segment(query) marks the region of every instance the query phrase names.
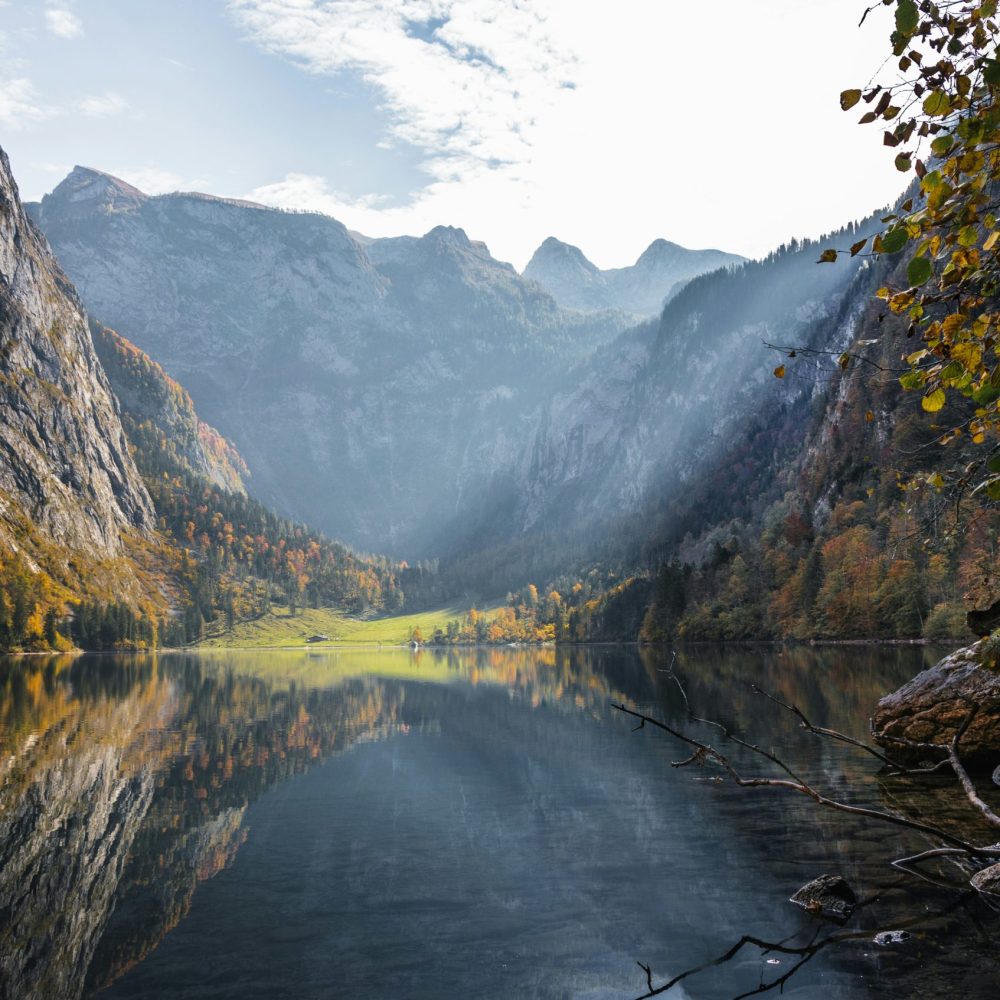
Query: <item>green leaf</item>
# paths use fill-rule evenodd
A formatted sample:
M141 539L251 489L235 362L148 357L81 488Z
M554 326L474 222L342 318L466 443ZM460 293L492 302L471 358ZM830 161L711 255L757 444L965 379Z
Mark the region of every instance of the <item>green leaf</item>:
M1000 398L1000 390L991 386L986 386L973 393L972 397L974 402L979 406L986 406ZM1000 472L1000 467L996 471Z
M1000 474L1000 455L994 455L987 463L987 467L990 472Z
M842 92L840 96L840 102L842 110L846 111L855 106L860 101L862 94L861 89L850 89Z
M907 390L915 390L923 387L925 380L923 373L914 371L907 372L901 376L899 380L902 387Z
M941 410L946 402L946 395L943 389L937 388L923 397L922 402L922 408L927 412L933 413Z
M912 35L917 29L919 21L919 16L916 4L913 0L898 0L895 17L896 27L899 32L906 35Z
M922 285L928 281L932 274L932 263L926 258L915 258L909 262L907 270L907 278L911 287L916 287Z
M933 91L924 99L923 106L923 111L927 114L931 116L941 117L947 115L951 109L951 102L948 94L942 91Z
M931 146L932 153L937 156L944 156L954 144L954 138L950 135L944 135L936 138L932 141Z
M905 228L900 227L892 230L882 236L881 245L882 252L889 253L896 253L903 249L908 241L908 234Z
M908 172L912 166L910 155L905 153L901 153L895 157L895 167L901 172Z
M976 226L968 225L959 230L957 238L960 245L967 248L975 245L978 240L978 231Z
M986 83L991 86L995 86L1000 85L1000 61L990 59L985 61L983 71L983 78Z

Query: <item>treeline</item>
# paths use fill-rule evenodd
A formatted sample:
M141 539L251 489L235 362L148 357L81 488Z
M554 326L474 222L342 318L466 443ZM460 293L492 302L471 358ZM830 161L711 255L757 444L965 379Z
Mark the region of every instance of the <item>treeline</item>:
M474 607L461 619L452 619L428 637L416 628L411 636L414 641L436 645L534 643L596 641L635 641L650 599L650 580L640 577L632 577L619 582L593 568L583 579L560 578L564 593L552 587L542 595L534 584L528 584L518 592L508 594L504 606L491 613L484 613Z
M71 648L71 644L61 632L65 594L44 571L37 571L28 565L18 553L0 551L0 650L63 650Z
M191 597L185 630L188 643L198 637L202 628L224 615L229 626L236 620L259 616L275 601L295 607L337 606L356 613L372 610L394 611L402 607L404 596L398 581L398 566L388 559L364 558L315 532L281 518L250 497L225 490L189 473L170 475L147 482L162 529L170 536L177 549L177 574Z

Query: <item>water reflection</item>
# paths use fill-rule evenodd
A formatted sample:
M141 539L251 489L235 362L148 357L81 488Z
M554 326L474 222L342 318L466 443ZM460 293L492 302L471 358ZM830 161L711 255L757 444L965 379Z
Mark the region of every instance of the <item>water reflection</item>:
M634 984L637 958L665 976L712 958L744 932L779 938L814 927L785 903L796 886L834 865L865 891L887 883L886 859L914 847L912 834L872 828L769 793L756 797L668 767L678 748L647 734L632 734L608 704L620 700L681 722L684 707L666 677L663 653L608 646L598 649L268 652L7 661L0 664L0 995L11 998L102 997L624 996ZM936 658L937 651L883 648L715 650L680 651L676 663L696 712L718 716L735 730L769 736L824 788L918 809L922 792L880 783L873 763L796 731L778 708L751 693L751 681L799 705L816 722L864 734L874 701ZM795 978L802 996L899 995L898 984L931 982L941 969L879 971L891 958L858 946L843 959L826 950ZM759 956L745 955L689 984L692 997L732 996L735 984L772 971ZM861 925L912 912L916 897L907 888L887 890L879 911L860 916Z

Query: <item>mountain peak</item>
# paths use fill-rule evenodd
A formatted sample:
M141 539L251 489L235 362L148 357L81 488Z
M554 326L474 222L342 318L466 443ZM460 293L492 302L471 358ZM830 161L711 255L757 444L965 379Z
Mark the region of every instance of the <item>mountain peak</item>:
M530 269L536 269L544 265L556 265L561 264L579 267L588 273L597 274L599 269L588 259L578 247L564 242L553 236L549 236L540 245L534 253L531 260L525 269L526 275Z
M53 204L74 205L85 211L93 211L95 207L103 210L126 211L137 207L148 198L143 192L117 177L92 168L77 165L63 181L42 200L42 212Z
M431 239L452 244L463 247L469 246L471 242L463 228L444 225L438 225L425 234L425 239Z
M653 263L676 258L691 252L677 244L662 238L654 239L636 261L637 265Z

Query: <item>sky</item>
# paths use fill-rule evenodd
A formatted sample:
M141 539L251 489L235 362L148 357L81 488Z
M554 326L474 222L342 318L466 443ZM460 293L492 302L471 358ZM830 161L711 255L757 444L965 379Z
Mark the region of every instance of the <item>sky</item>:
M548 235L576 245L601 268L631 264L654 238L760 256L793 237L817 236L891 202L905 185L877 131L856 125L858 113L839 110L839 91L867 83L885 62L892 9L880 8L859 28L864 3L851 0L614 0L55 0L0 0L0 136L25 200L38 200L78 164L113 173L150 194L195 190L283 207L321 211L370 236L418 235L440 224L458 226L520 269Z

